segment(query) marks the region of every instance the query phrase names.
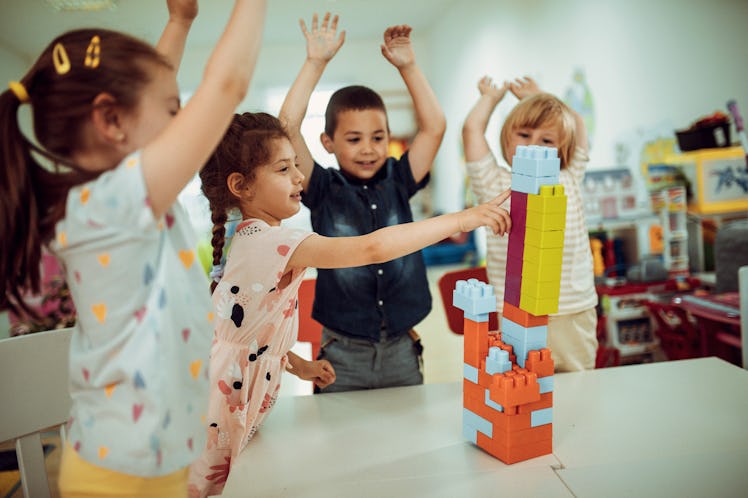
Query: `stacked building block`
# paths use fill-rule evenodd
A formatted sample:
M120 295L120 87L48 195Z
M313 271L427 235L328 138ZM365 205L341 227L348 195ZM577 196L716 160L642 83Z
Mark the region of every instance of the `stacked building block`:
M558 179L560 164L555 147L519 146L513 159L511 206L512 229L509 236L505 288L505 299L500 332L488 332L488 315L497 310L492 286L474 279L457 282L453 295L453 306L464 310L463 437L508 464L551 453L552 449L553 361L547 342L548 314L556 312L558 308L566 207L566 198Z

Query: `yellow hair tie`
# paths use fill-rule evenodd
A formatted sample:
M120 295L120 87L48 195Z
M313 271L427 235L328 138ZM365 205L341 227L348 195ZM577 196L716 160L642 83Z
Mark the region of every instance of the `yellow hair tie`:
M17 81L10 81L8 84L9 89L12 91L21 104L30 102L30 98L28 93L23 84Z

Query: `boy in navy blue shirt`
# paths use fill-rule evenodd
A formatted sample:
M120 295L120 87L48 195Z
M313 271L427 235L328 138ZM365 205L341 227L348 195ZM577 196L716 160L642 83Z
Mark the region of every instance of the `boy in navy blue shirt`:
M279 117L286 125L297 155L298 167L305 176L303 203L310 208L313 231L326 236L357 236L388 226L412 221L409 199L428 182L430 169L447 127L443 112L427 80L416 63L408 26L394 26L385 30L381 53L400 73L412 98L419 128L408 150L399 160L388 156L389 130L386 111L380 95L367 87L351 86L336 91L327 105L325 129L321 139L324 148L335 156L340 169L322 167L314 161L300 131L310 97L326 66L344 42L345 32L337 33L337 17L327 13L319 26L316 13L310 30L300 21L302 31L307 41L307 57L282 106ZM431 299L422 255L418 252L387 263L354 268L318 271L313 317L323 325L321 356L331 362L336 372L337 381L322 391L327 392L421 384L423 377L420 366L422 347L413 327L431 311Z

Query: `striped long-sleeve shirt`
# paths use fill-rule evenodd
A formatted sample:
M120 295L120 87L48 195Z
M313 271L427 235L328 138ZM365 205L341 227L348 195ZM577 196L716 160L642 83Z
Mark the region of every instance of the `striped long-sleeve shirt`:
M558 315L576 313L594 307L597 303L597 296L594 285L592 257L581 195L581 185L589 158L583 149L577 148L569 165L560 171L560 182L564 187L567 198L566 221ZM481 160L466 163L472 189L480 203L488 202L504 190L511 188L511 170L505 166L499 166L494 155L490 153ZM487 230L487 272L490 283L494 286L497 300L497 311L502 313L503 307L508 241L508 236L499 237ZM511 210L510 200L502 206Z

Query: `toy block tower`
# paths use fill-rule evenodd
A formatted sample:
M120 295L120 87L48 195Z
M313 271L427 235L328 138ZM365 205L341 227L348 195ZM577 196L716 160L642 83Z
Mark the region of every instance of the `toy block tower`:
M552 449L552 398L554 365L547 343L548 314L556 312L558 308L566 207L566 198L559 180L560 162L555 148L532 146L518 146L513 161L511 208L512 229L509 236L505 288L505 299L500 333L488 332L488 314L496 311L493 287L474 279L457 282L453 297L453 306L464 310L463 434L466 439L508 464L551 453Z

